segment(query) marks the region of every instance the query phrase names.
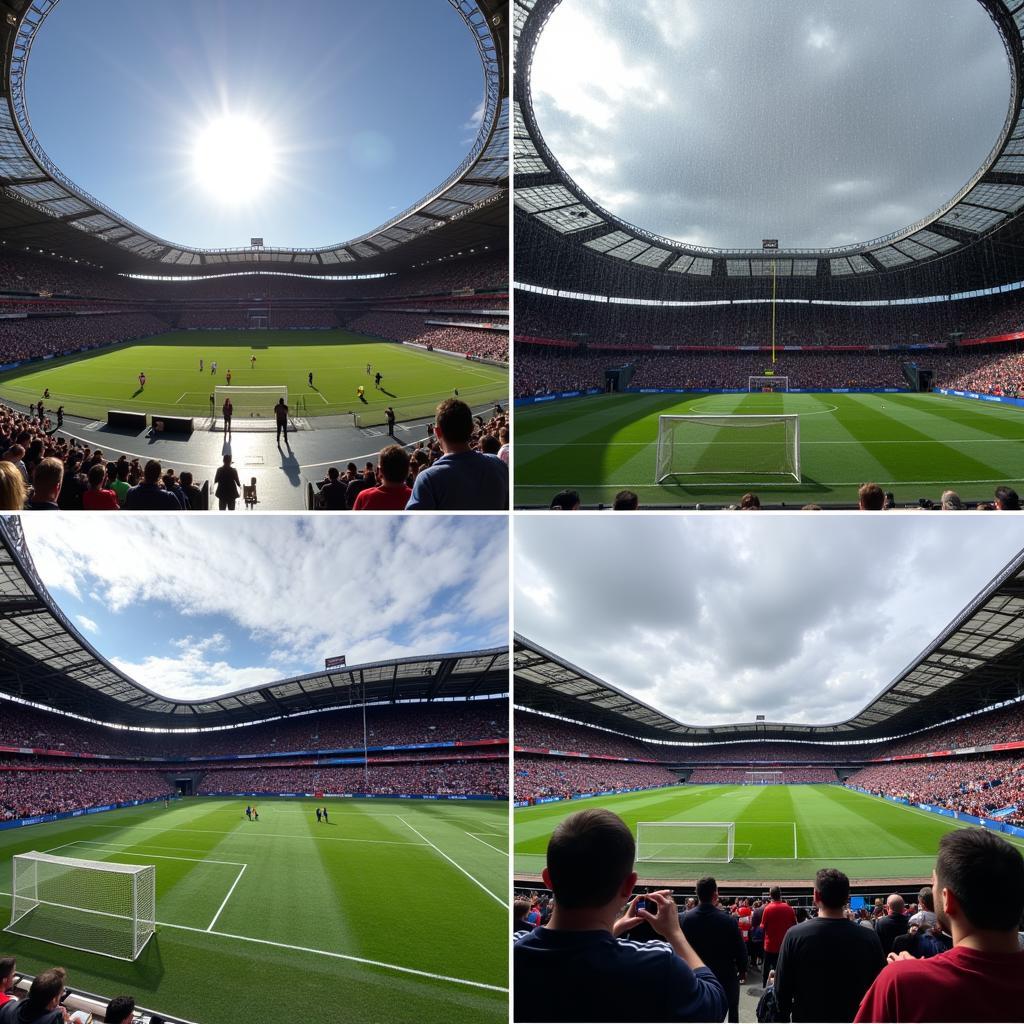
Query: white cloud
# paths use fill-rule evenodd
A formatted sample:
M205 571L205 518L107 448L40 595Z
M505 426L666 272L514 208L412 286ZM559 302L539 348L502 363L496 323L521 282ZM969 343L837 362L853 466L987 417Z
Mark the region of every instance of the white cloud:
M100 633L100 628L94 620L82 614L75 615L75 620L87 631L93 633Z

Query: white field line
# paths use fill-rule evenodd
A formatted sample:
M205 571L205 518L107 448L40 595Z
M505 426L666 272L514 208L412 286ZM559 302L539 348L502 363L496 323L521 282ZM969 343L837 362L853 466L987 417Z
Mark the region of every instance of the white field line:
M466 832L467 835L475 839L479 842L502 855L508 856L508 850L503 850L485 841L484 839L480 838L480 834Z
M508 988L416 969L394 964L341 953L288 944L231 933L209 932L205 929L157 921L159 927L225 938L327 957L376 967L397 972L470 987L503 993L508 993ZM10 892L0 891L0 896L11 897Z
M422 839L447 861L503 907L508 909L508 904L490 889L462 867L448 855L403 818L399 815L399 820Z
M225 830L195 829L172 826L146 826L130 824L116 825L100 825L90 822L92 826L122 831L145 830L163 832L185 832L203 834L215 834L248 839L250 835L257 835L269 838L277 838L358 843L410 846L421 846L430 844L388 840L376 840L345 837L267 833L262 831L242 832L235 830Z
M831 447L848 446L902 445L900 446L943 444L1020 444L1023 438L981 438L947 439L937 438L933 439L901 440L885 439L860 441L856 440L801 440L800 447L820 445ZM563 442L556 445L550 442L517 442L517 448L550 448L597 447L601 448L616 447L654 447L657 440L630 442L626 441L610 442ZM713 447L715 443L732 444L737 442L717 442L699 441L689 442L673 441L673 447ZM778 446L779 441L743 441L744 447L765 446Z
M164 859L200 863L210 863L244 868L248 865L243 862L231 862L201 857L186 857L156 854L140 851L139 857L158 859ZM65 846L84 845L97 846L119 852L136 844L111 844L95 841L81 840L73 843L65 844ZM121 853L121 855L127 856L127 854Z
M242 876L247 866L243 864L234 881L228 891L218 910L206 931L211 932Z
M612 488L656 488L664 491L665 485L649 481L628 483L612 483L604 482L580 484L581 483L515 484L516 489L541 489L550 490L554 487L579 489ZM982 479L904 480L878 480L879 485L908 486L926 486L998 483L1005 481L1005 477ZM684 484L677 485L691 490L699 488L721 488L732 485L732 481L700 482L687 480ZM802 482L790 481L765 481L762 475L759 483L753 486L769 486L773 488L800 488L805 486ZM816 481L821 486L829 487L850 486L861 486L857 481ZM758 479L757 473L745 474L745 479Z

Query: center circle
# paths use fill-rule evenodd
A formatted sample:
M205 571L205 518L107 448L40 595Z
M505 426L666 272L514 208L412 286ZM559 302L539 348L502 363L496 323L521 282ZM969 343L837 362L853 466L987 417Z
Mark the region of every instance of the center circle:
M544 141L566 172L597 203L622 220L677 241L722 249L760 247L762 238L778 238L782 248L824 249L867 241L914 224L948 202L983 165L1004 128L1011 91L1010 62L998 29L978 0L798 0L758 5L717 0L656 0L626 5L604 0L562 0L540 34L530 70L533 109Z

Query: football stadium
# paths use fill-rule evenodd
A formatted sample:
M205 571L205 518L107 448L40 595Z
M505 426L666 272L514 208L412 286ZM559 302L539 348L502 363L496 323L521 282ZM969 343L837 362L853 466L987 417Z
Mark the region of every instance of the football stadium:
M517 462L515 506L546 508L561 490L590 507L608 507L623 489L638 495L641 506L727 508L752 491L764 507L857 507L860 485L876 483L896 507L937 504L947 489L969 508L992 502L996 487L1018 488L1024 479L1020 215L1024 207L1022 88L1024 10L1016 0L942 5L926 42L882 39L885 9L836 30L837 6L791 5L797 13L834 24L811 33L807 50L828 55L828 72L803 79L775 53L741 48L763 30L766 41L781 11L746 12L750 30L701 38L702 21L728 20L721 5L691 4L679 19L620 15L603 35L595 36L596 14L573 0L515 0L515 246ZM903 199L932 181L920 172L899 195L886 193L904 149L932 145L931 168L951 163L960 136L971 136L977 119L953 109L961 98L988 89L953 86L948 117L910 109L906 95L874 95L868 118L879 126L847 145L842 132L876 70L910 93L913 76L875 64L851 70L875 17L876 48L905 46L923 77L935 73L928 50L952 13L980 16L985 55L957 53L955 40L941 39L947 75L962 73L973 58L990 68L998 126L952 180L912 216ZM830 231L788 240L773 210L837 201L863 191L887 217L862 229L852 199ZM778 163L772 140L807 118L814 133L792 162L811 185L763 170ZM635 134L600 148L606 121L641 122L660 103L669 138ZM661 221L631 219L656 170L665 178ZM726 83L739 93L723 124L695 118L694 105L715 103ZM754 206L741 232L719 244L696 244L720 223ZM579 84L601 79L587 63L587 52L599 53L615 72L613 84L591 96ZM754 152L744 150L738 123L748 110L760 118ZM824 166L829 147L846 145L851 166ZM769 71L760 79L730 80L730 73L756 75L761 64L782 76L776 93ZM748 160L747 167L728 166L722 136ZM690 81L669 76L688 62L695 65ZM726 65L733 49L746 56L746 66ZM664 40L667 57L645 59ZM559 77L555 56L574 69ZM590 183L609 179L599 196ZM868 241L860 231L886 229Z
M386 1005L397 1020L497 1022L507 1020L508 736L508 647L437 653L346 666L344 657L322 671L192 701L162 696L135 681L99 653L45 588L18 518L0 519L0 758L0 903L3 956L16 958L16 995L57 964L66 970L66 1008L100 1022L112 997L131 993L140 1021L229 1023L248 1017L344 1021L377 1019Z
M30 57L41 50L74 0L14 0L0 29L5 64L0 111L0 442L41 447L43 455L88 467L98 452L112 482L123 462L134 485L150 460L189 478L202 496L192 507L210 508L214 474L228 455L255 503L266 509L326 508L321 491L331 467L374 465L382 448L399 443L411 456L410 478L443 454L431 429L439 402L460 398L475 414L471 447L489 452L508 442L508 143L507 4L499 0L437 0L435 11L415 13L444 27L455 20L463 47L480 69L461 105L478 107L457 166L413 203L403 194L376 196L375 228L334 244L300 247L260 236L262 220L253 214L249 245L232 244L240 229L226 230L216 248L189 245L132 220L78 185L45 150L65 140L37 136L29 110L52 67L29 74ZM318 190L333 187L352 206L362 203L352 177L356 164L399 163L411 173L417 168L419 139L393 139L401 126L377 125L350 139L342 127L321 125L302 144L301 159L322 162L338 134L342 163L329 187L319 185L325 167L298 169L283 185L282 207L321 201L320 238L332 239L333 208ZM351 3L346 33L396 33L415 31L400 18L385 25ZM217 199L206 221L212 226L257 169L258 152ZM336 5L312 5L299 21L315 39L317 21L342 16ZM106 177L127 195L152 183L131 181L132 169L110 166ZM388 86L414 94L417 80L399 56ZM163 233L190 234L170 213L160 221ZM102 138L104 113L97 104L89 139ZM255 148L255 127L242 125L239 147ZM157 5L151 31L157 32L167 5ZM239 16L229 4L210 23ZM105 36L104 12L96 11L95 31ZM103 170L89 182L103 198ZM320 59L339 58L324 39ZM369 90L376 72L366 67L361 82ZM126 52L123 88L134 79ZM164 184L169 200L182 183Z

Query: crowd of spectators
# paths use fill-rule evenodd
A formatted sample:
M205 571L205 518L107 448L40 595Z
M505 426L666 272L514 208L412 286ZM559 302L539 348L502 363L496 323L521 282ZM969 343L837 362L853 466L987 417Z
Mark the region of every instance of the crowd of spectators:
M583 794L622 789L635 789L674 785L679 782L679 774L659 765L528 755L517 755L515 759L515 800L532 802L545 797L568 799Z
M753 768L701 768L694 771L687 780L689 784L705 784L724 783L739 784L752 782L751 772L764 772L779 773L774 782L788 784L811 783L838 783L838 777L834 769L824 768L810 768L786 765L779 763L765 769Z
M94 771L82 769L76 771L18 770L0 770L0 821L68 812L94 807L169 796L174 793L174 784L161 773L131 771Z
M1016 808L1012 813L1000 816L1002 821L1024 826L1024 757L1018 752L976 758L959 757L937 760L891 763L864 768L849 776L846 784L861 788L880 796L901 798L913 803L926 803L977 816L983 816L1008 807Z
M647 746L642 741L622 735L555 718L539 715L516 709L514 713L515 745L519 747L550 749L622 758L637 758L649 760L672 760L662 752L671 748Z
M1015 703L970 717L947 723L925 731L874 746L870 757L883 757L948 750L954 750L1015 741L1024 741L1024 703Z
M11 363L47 355L58 355L101 345L160 334L170 329L166 322L149 313L132 313L0 319L0 363Z
M508 763L506 759L489 760L425 761L414 763L370 763L365 769L361 765L324 767L243 769L206 771L197 791L205 796L227 793L368 793L387 796L399 795L486 796L497 798L507 798Z
M366 313L349 323L348 327L353 332L426 346L438 350L465 354L478 358L508 363L508 330L498 331L482 327L475 328L451 324L442 325L426 322L435 318L436 314L426 316L420 313L374 311Z

